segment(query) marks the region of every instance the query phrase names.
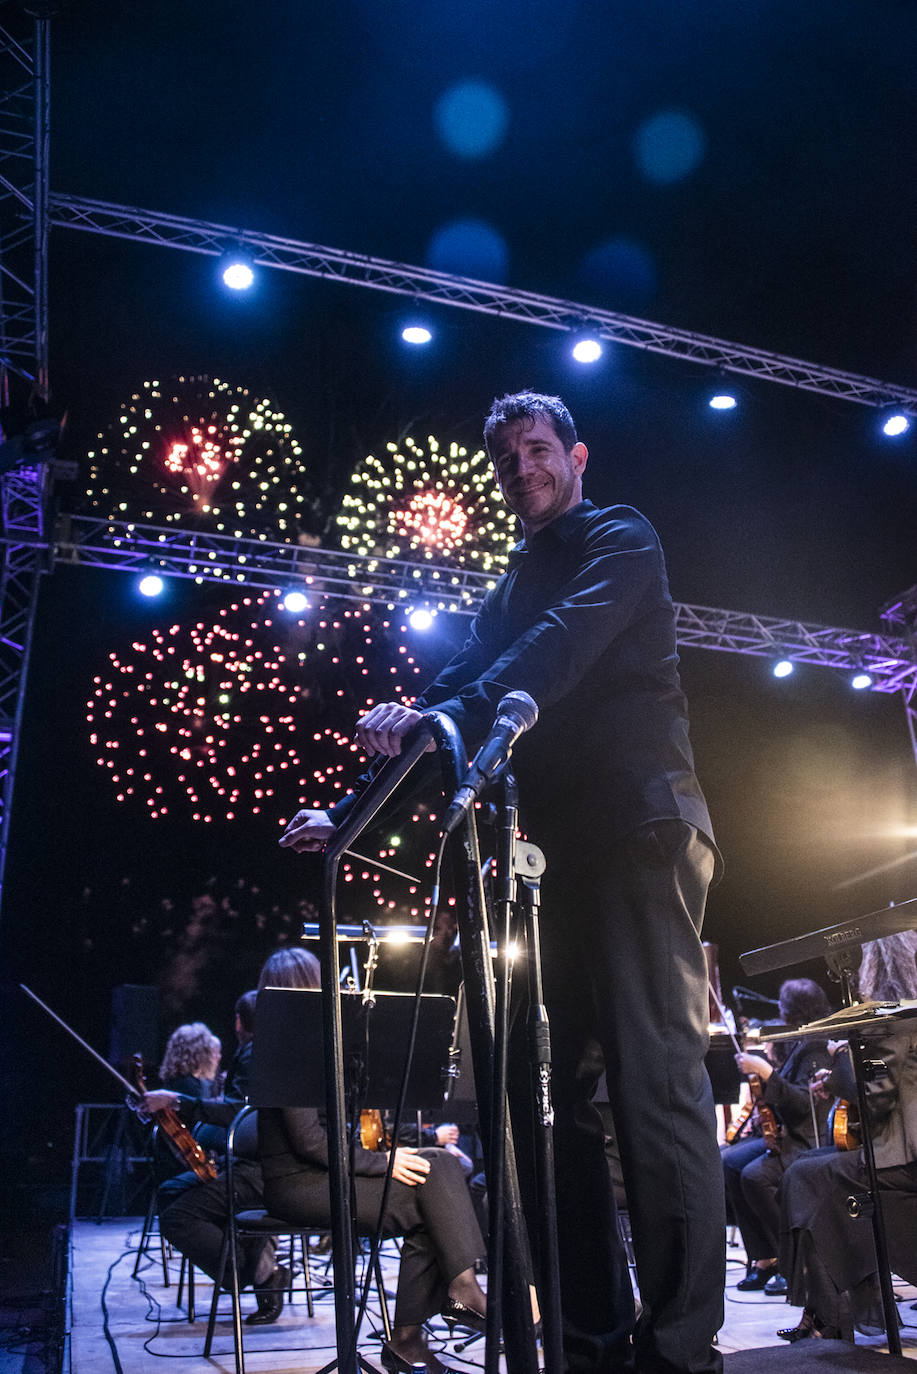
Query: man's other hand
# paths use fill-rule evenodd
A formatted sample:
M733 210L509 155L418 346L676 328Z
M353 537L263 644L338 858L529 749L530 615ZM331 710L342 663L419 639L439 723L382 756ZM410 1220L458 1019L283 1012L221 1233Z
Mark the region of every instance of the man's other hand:
M421 713L395 701L376 705L357 722L355 739L370 757L379 754L392 758L400 755L403 737L421 720ZM431 739L427 746L427 753L436 749L435 744Z
M294 848L297 852L321 850L334 833L336 828L326 810L300 810L288 824L279 841L280 846Z

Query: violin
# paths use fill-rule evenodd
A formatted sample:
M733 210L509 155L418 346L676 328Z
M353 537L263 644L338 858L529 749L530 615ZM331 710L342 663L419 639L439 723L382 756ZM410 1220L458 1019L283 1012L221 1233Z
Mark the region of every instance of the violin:
M212 1156L208 1154L172 1108L164 1108L150 1114L151 1118L158 1125L175 1157L200 1180L204 1182L217 1178L217 1168ZM142 1064L142 1057L138 1054L133 1057L136 1091L145 1096L147 1091Z
M837 1098L829 1118L829 1129L835 1148L840 1151L849 1151L859 1148L862 1142L858 1109L843 1098Z
M375 1151L388 1150L392 1142L384 1124L381 1111L367 1109L360 1112L360 1144L365 1149Z
M781 1147L781 1131L772 1108L764 1102L764 1087L759 1076L749 1072L745 1075L751 1096L729 1125L725 1133L726 1144L731 1144L737 1139L749 1119L758 1126L768 1153L778 1154ZM724 1005L712 979L708 979L708 989L710 997L717 1008L737 1053L743 1052L744 1047L729 1027Z
M772 1108L763 1102L763 1085L759 1076L755 1074L746 1074L750 1095L748 1101L744 1104L725 1132L726 1143L731 1144L738 1138L749 1119L758 1126L769 1153L780 1153L780 1129Z

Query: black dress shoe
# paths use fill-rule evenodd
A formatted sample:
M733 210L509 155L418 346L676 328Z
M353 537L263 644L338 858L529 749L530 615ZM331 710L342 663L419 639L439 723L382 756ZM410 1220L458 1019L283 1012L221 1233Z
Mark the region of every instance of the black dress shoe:
M765 1284L764 1291L767 1296L786 1296L788 1289L787 1282L784 1276L778 1273Z
M257 1310L244 1318L246 1324L251 1326L272 1324L278 1320L282 1313L285 1293L290 1281L290 1270L283 1266L278 1266L266 1281L255 1290L257 1301Z
M764 1290L768 1282L775 1278L778 1273L778 1265L774 1263L762 1269L756 1268L749 1273L744 1280L737 1283L736 1287L737 1291L743 1292L760 1291Z

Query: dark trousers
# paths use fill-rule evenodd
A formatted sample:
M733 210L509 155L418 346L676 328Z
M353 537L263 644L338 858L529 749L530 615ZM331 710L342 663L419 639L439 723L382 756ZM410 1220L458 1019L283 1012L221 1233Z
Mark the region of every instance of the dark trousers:
M424 1183L414 1187L393 1181L385 1214L384 1235L403 1237L395 1313L395 1325L419 1325L441 1309L450 1282L483 1255L485 1249L460 1163L452 1154L434 1147L419 1151L432 1165ZM265 1204L273 1215L304 1225L327 1226L330 1222L330 1202L327 1172L305 1168L303 1172L265 1183ZM362 1235L375 1233L383 1190L383 1176L356 1176L355 1181L356 1202L355 1223Z
M162 1185L159 1191L160 1225L163 1236L193 1264L215 1280L228 1223L228 1202L225 1173L220 1173L216 1179L192 1184L180 1189L176 1186L189 1177L185 1174ZM273 1268L273 1241L254 1239L242 1242L239 1260L239 1285L243 1288L265 1279ZM234 1165L235 1205L238 1210L264 1207L260 1167L253 1162L241 1160ZM223 1287L230 1287L227 1274Z
M637 1369L655 1374L710 1374L723 1366L711 1343L723 1320L725 1210L712 1095L704 1063L707 1046L707 972L699 935L714 854L694 828L676 819L643 827L603 851L586 834L566 845L531 827L547 858L540 923L545 994L551 1024L555 1118L554 1138L565 1353L569 1370L603 1374L628 1367L634 1308L624 1253L618 1236L601 1119L591 1100L602 1064L595 1045L602 1049L625 1180L643 1311L632 1336ZM511 1078L521 1180L529 1216L537 1216L533 1163L526 1131L527 1076L516 1057L525 1051L516 1037Z
M726 1194L734 1220L739 1227L748 1261L771 1259L778 1255L780 1223L779 1187L785 1171L785 1164L781 1155L768 1153L762 1137L752 1137L725 1147L721 1150Z

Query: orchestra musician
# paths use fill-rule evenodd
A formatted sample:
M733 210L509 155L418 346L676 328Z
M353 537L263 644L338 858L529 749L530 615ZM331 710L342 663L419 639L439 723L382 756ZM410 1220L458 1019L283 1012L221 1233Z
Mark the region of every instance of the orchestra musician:
M214 1095L213 1090L218 1073L222 1050L221 1042L203 1022L183 1024L174 1030L168 1039L159 1073L164 1088L176 1094L195 1099L208 1098Z
M864 1216L851 1217L845 1204L849 1195L869 1188L862 1148L842 1150L830 1146L797 1159L786 1171L781 1191L780 1262L788 1283L787 1302L804 1310L798 1326L778 1331L781 1338L791 1341L821 1336L853 1340L854 1326L868 1333L883 1326L872 1226ZM885 1063L885 1071L865 1083L891 1269L907 1282L917 1283L917 1019L889 1022L883 1036L868 1039L868 1059ZM860 997L888 1002L917 997L917 932L908 931L864 944L862 961L857 980ZM839 1042L831 1070L819 1075L819 1090L829 1099L836 1097L856 1103L856 1090L846 1044Z
M383 1221L384 1235L403 1237L391 1342L383 1347L382 1362L391 1373L425 1367L429 1374L445 1374L445 1368L427 1345L423 1324L440 1311L449 1322L483 1332L487 1301L475 1275L475 1265L486 1251L459 1161L444 1149L396 1147L393 1177ZM258 1131L265 1204L271 1214L294 1224L326 1228L330 1223L328 1144L323 1114L312 1108L264 1109L259 1110ZM376 1233L389 1152L367 1149L357 1144L354 1153L355 1222L364 1235ZM314 955L293 947L276 952L264 965L258 986L317 987L320 967Z
M745 1278L735 1285L740 1292L766 1291L770 1294L785 1292L785 1279L780 1275L778 1260L779 1212L778 1191L785 1168L801 1153L817 1146L827 1117L827 1106L822 1102L813 1124L809 1082L817 1071L831 1064L826 1041L804 1040L793 1043L780 1070L764 1055L741 1051L735 1056L740 1072L759 1079L762 1106L777 1122L776 1140L757 1127L749 1137L721 1149L725 1189L733 1220L738 1225L746 1252L748 1268ZM781 1019L791 1027L826 1017L831 1009L823 989L811 979L794 979L783 982L778 996Z

